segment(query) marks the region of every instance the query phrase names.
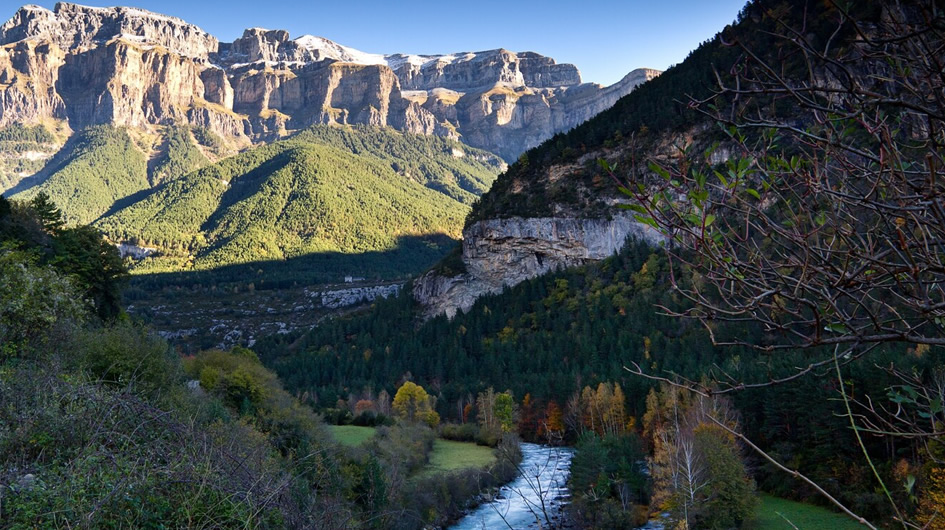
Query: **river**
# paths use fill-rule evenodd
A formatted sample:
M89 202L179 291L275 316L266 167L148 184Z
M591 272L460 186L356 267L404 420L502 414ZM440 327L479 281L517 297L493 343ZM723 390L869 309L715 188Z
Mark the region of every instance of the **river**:
M514 529L537 528L547 528L549 517L553 522L560 514L562 506L569 496L566 483L569 475L572 449L527 443L521 443L523 458L520 467L520 475L510 483L502 487L494 500L481 505L450 528L454 530L491 529L509 528Z

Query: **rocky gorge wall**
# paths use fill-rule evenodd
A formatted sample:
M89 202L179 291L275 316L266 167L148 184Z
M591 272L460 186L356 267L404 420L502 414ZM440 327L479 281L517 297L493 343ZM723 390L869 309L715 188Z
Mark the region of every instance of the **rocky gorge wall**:
M413 295L425 308L424 314L427 318L445 313L450 319L459 311L466 311L483 295L500 293L503 289L549 272L604 259L619 251L630 237L646 240L655 245L663 241L663 237L650 227L634 220L627 214L619 214L609 219L573 218L526 218L490 219L474 223L463 232L462 257L465 272L455 275L446 275L434 270L427 273L414 282Z
M215 37L180 19L134 8L97 8L59 2L53 10L26 5L0 27L0 128L14 123L31 124L51 120L65 121L73 131L95 124L115 124L147 129L162 125L187 123L208 128L238 145L274 139L290 131L321 123L382 125L413 133L448 136L512 160L525 150L592 117L659 72L646 69L635 70L610 88L582 82L578 68L532 52L517 53L502 49L429 56L368 54L319 37L305 36L293 39L283 30L248 29L234 43L220 43Z

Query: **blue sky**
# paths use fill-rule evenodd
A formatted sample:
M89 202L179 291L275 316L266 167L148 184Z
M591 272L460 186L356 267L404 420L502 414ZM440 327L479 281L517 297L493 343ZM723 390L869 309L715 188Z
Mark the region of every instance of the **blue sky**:
M96 6L131 5L178 17L197 25L224 41L232 41L247 27L257 26L288 30L293 37L308 34L319 35L367 52L429 54L504 48L516 51L535 51L578 66L585 80L611 84L636 67L664 69L683 60L689 52L733 20L746 0L583 0L537 2L480 0L473 2L380 0L310 1L298 2L248 0L128 0L124 3L98 1L78 2ZM0 0L0 18L9 18L22 3L9 0ZM33 1L51 9L55 1Z

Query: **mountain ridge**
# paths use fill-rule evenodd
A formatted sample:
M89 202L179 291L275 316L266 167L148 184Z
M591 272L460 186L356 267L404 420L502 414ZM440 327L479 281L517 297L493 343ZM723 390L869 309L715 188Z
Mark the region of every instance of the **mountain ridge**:
M0 127L14 123L32 124L51 119L65 122L73 131L101 123L147 129L172 124L206 127L239 148L277 138L319 123L382 125L409 132L448 137L496 153L510 162L526 149L593 116L660 72L638 68L610 87L582 82L578 68L532 52L514 53L504 49L436 55L371 54L308 34L290 40L288 31L251 28L231 43L221 43L216 37L179 18L130 7L96 8L61 2L52 10L34 5L23 6L0 29Z

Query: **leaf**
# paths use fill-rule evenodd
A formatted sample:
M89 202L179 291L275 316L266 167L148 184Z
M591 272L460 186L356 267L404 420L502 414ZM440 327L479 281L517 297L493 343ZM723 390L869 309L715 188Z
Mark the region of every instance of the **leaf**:
M760 195L758 191L752 188L746 188L746 192L750 195L754 197L755 199L759 200L761 199Z
M638 215L633 216L637 221L657 229L659 228L655 220L649 217Z
M708 227L712 225L716 218L716 216L710 214L705 217L704 226Z
M837 323L829 324L825 327L825 330L837 333L848 333L849 329L845 325Z
M660 166L654 162L648 162L648 168L656 173L662 177L666 180L670 180L670 173L665 169Z
M725 179L721 172L714 170L714 173L723 185L724 187L729 188L729 180Z

